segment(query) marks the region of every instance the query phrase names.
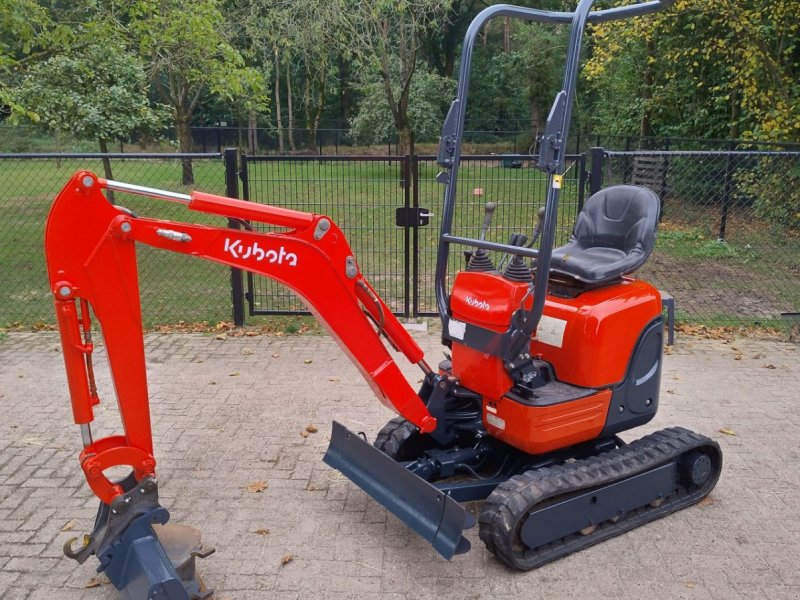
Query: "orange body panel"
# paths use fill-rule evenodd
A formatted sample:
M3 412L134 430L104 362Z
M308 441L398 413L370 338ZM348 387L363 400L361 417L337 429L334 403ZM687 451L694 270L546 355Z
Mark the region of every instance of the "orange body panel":
M527 295L529 284L509 281L495 274L476 272L459 272L456 277L451 302L453 318L500 333L505 332L508 328L511 314L518 308L524 300L526 309L531 307L532 297ZM512 383L500 358L473 349L465 345L453 343L452 348L453 373L459 380L462 385L488 398L497 399L509 390Z
M612 390L606 389L587 397L549 406L528 406L507 397L502 397L496 401L483 400L483 420L489 433L509 444L531 454L540 454L596 438L602 430L606 421Z
M531 354L552 364L557 380L574 386L602 390L591 396L547 406L526 405L506 397L512 384L500 357L471 348L454 340L452 346L452 372L462 385L483 395L484 423L491 434L508 443L529 453L541 453L595 438L601 432L606 421L611 394L610 388L624 379L636 343L642 331L661 311L660 295L654 287L641 280L626 279L619 283L584 292L573 298L565 298L548 295L543 318L531 347ZM451 300L452 318L501 333L508 329L513 312L523 303L529 309L533 299L528 294L529 284L508 281L496 273L460 272L456 277Z
M585 292L574 298L564 298L548 296L544 311L547 317L566 321L561 347L537 339L531 344L532 354L539 355L553 365L557 377L560 381L583 387L600 388L621 382L625 376L634 347L644 327L660 314L662 309L659 292L652 285L640 280L626 279L622 282Z

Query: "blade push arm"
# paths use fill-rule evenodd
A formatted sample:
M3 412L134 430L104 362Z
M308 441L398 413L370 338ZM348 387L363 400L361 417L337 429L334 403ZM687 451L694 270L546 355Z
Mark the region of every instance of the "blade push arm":
M80 337L80 321L88 322L87 301L101 325L125 434L96 440L85 434L81 463L93 491L107 504L122 491L103 475L104 470L116 465L131 465L137 480L155 471L153 455L135 249L136 242L221 263L275 279L295 291L353 361L381 401L427 433L436 428L436 422L400 370L375 331L373 321L379 324L380 332L412 362L428 370L422 351L365 279L341 230L328 217L195 192L189 196L101 180L86 171L77 173L57 196L48 218L45 237L45 252L61 337L75 422L86 432L93 417L92 406L99 401L94 393L89 358L93 347ZM136 217L108 202L100 189L105 187L182 202L191 210L286 227L287 231L262 233Z

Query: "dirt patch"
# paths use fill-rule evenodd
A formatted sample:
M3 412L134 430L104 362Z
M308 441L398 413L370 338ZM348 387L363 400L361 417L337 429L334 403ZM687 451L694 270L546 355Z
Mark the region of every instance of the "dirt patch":
M676 303L676 308L684 314L696 317L728 316L732 318L753 318L776 319L781 312L792 310L791 306L780 298L778 290L757 286L753 274L744 267L719 261L706 261L695 259L681 259L655 251L637 276L674 295Z

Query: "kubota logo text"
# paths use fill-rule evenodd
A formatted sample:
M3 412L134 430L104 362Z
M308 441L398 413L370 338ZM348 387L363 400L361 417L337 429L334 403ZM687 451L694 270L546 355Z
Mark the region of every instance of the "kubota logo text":
M466 299L467 304L472 307L479 308L486 311L490 310L490 304L484 300L475 299L471 296L467 296Z
M241 240L231 240L228 238L225 239L224 251L229 253L235 258L247 259L252 258L257 261L268 261L269 263L286 264L293 267L297 265L298 258L296 254L291 252L287 252L282 245L278 250L272 249L264 249L259 246L257 241L249 245L243 244Z

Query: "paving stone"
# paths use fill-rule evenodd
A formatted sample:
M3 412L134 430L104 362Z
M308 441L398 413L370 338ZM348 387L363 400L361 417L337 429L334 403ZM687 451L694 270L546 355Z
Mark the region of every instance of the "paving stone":
M745 358L762 353L777 369L761 369L759 361L735 360L731 344L682 336L664 362L660 410L653 422L621 436L628 441L669 425L683 425L719 441L725 456L723 474L710 503L691 508L531 572L516 574L498 563L481 544L476 527L466 533L474 550L448 562L346 479L322 463L333 418L372 438L392 414L382 406L332 339L323 336L229 338L223 342L204 334L146 335L153 432L162 503L171 511L173 521L197 526L217 553L197 564L218 600L282 599L448 599L575 598L800 599L796 558L800 553L800 506L795 499L800 480L800 414L797 410L798 346L773 340L737 339ZM12 333L0 343L0 412L0 583L1 600L110 600L120 597L110 584L85 590L97 564L93 557L82 566L62 556L63 542L90 530L98 502L87 488L77 460L81 436L73 422L57 339L52 333ZM102 403L96 408L95 437L120 432L119 418L102 342L98 340L95 366ZM433 364L442 355L437 334L414 334ZM248 482L265 480L269 487L259 494L246 491ZM398 362L412 383L421 375L401 358ZM320 430L304 439L299 433L312 422ZM295 558L282 567L281 558L289 553ZM60 531L71 520L71 531ZM268 535L253 533L267 527Z

